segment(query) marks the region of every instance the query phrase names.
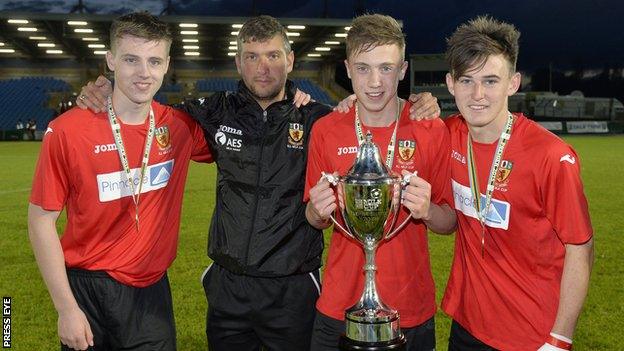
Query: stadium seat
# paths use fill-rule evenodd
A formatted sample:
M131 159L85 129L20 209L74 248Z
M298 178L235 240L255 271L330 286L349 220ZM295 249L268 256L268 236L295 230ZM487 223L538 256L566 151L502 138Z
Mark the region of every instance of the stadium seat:
M27 77L18 79L0 80L0 124L0 130L13 130L18 119L20 119L25 123L31 119L35 120L39 130L44 129L49 121L54 116L54 110L47 107L48 99L49 101L48 92L67 92L71 91L71 86L66 82L62 80L50 77Z

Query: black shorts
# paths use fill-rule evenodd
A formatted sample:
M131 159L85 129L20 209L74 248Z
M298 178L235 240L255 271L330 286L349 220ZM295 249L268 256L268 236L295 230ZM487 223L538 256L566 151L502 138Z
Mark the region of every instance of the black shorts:
M176 336L171 293L166 272L158 282L144 288L137 288L125 285L115 280L104 271L89 271L77 269L67 269L70 286L79 306L86 316L94 336L94 346L88 350L176 350ZM62 344L61 350L71 350Z
M331 351L338 350L338 345L340 337L345 331L345 321L334 319L317 311L313 331L311 347L310 351ZM433 317L419 325L411 328L401 328L402 333L406 336L407 343L406 351L431 351L435 350L435 323Z
M315 313L315 304L320 292L319 277L318 271L290 276L270 278L254 277L235 274L214 263L207 269L202 280L208 301L206 332L210 351L250 351L261 350L279 351L308 350Z
M448 351L496 351L496 349L491 347L477 339L469 332L458 323L453 319L450 333Z

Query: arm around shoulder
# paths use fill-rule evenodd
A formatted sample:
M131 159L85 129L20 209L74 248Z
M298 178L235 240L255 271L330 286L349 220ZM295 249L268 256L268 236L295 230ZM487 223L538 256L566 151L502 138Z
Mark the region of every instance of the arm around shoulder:
M332 112L332 108L330 106L317 102L313 101L305 105L303 105L299 108L303 114L311 118L314 122Z
M207 97L203 97L195 99L187 99L183 102L178 104L172 105L173 108L181 110L185 112L189 115L203 127L205 128L206 124L215 116L219 108L225 103L226 95L224 92L219 92Z

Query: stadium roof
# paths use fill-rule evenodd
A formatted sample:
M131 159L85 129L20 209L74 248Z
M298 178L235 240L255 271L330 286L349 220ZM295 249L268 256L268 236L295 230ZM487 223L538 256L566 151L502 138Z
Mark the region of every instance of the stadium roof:
M93 59L105 53L109 45L109 28L112 21L116 16L108 15L64 14L0 12L0 58L18 58L44 60L61 58L86 59ZM243 17L210 17L169 15L160 17L164 21L171 24L174 39L171 50L171 56L177 59L181 58L193 60L230 60L236 50L236 36L238 29L247 18ZM333 61L343 59L345 54L344 41L350 20L344 19L309 19L279 18L280 22L288 28L289 38L299 61Z

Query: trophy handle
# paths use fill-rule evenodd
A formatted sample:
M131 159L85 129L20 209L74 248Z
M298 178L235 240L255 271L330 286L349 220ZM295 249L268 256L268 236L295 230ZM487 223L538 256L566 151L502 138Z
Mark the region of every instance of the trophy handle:
M334 216L333 213L330 217L335 226L336 226L344 233L349 237L355 240L357 240L354 235L353 235L338 222L337 221Z
M385 240L388 240L395 236L412 218L411 213L401 224L388 234L385 236ZM400 182L401 186L401 193L405 188L410 182L412 176L417 176L417 171L412 172L414 173L407 174L402 178ZM402 205L402 200L400 205L401 207Z
M411 213L402 223L391 232L390 233L386 235L385 240L388 240L395 236L412 218L411 215Z
M345 234L349 237L355 240L357 240L354 235L338 222L335 218L333 214L330 214L330 218L336 227L337 227ZM326 179L332 186L336 187L338 186L339 178L335 176L332 174L328 174L324 172L320 172L322 173L320 180Z

